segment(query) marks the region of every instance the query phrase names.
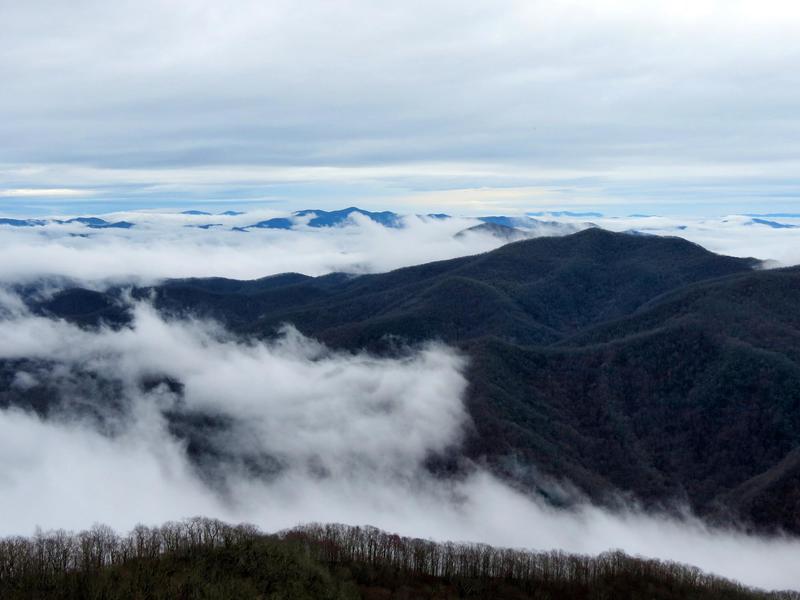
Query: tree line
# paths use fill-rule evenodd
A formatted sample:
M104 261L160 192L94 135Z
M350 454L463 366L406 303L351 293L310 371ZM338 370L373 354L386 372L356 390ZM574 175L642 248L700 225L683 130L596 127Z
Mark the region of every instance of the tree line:
M344 600L383 598L525 598L550 599L663 598L800 600L798 592L759 592L688 566L671 562L631 557L617 550L596 556L575 555L557 551L534 552L467 543L441 543L391 534L372 527L357 527L335 524L311 524L274 534L264 534L251 524L230 525L214 519L194 518L155 527L138 526L123 536L101 524L75 534L61 530L0 539L0 599L101 599L132 598L151 599L306 598Z
M358 527L336 524L311 524L292 530L288 535L304 541L317 551L321 559L331 564L361 564L383 569L387 568L411 577L427 576L447 580L462 579L482 581L504 581L518 583L530 593L538 589L589 590L607 587L609 582L664 582L671 588L705 593L713 597L753 597L754 591L733 581L703 572L699 568L670 561L632 557L619 550L606 552L596 556L572 554L561 551L534 551L494 547L486 544L439 542L396 535L371 527ZM784 600L800 600L800 592L771 592L761 596Z

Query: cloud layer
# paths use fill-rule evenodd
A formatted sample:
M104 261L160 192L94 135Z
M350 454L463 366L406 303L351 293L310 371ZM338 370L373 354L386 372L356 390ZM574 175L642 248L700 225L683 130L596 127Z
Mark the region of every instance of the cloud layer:
M297 272L313 276L334 272L371 273L489 251L509 241L486 233L456 234L481 223L473 217L435 218L408 216L403 219L404 228L386 228L358 214L342 226L313 228L298 224L294 230L254 229L243 232L232 229L288 214L272 210L232 215L191 215L161 211L116 213L102 216L109 222L133 222L132 229L94 229L78 222L58 224L48 220L46 226L20 227L0 224L0 251L6 259L0 262L0 283L18 283L45 277L72 278L90 286L101 286L109 281L149 283L169 277L221 277L252 279L285 272ZM534 217L546 224L523 230L527 236L568 234L594 224L615 231L629 231L643 234L680 236L721 254L762 259L770 266L800 265L800 216L755 217L735 216L714 218L573 216L561 214ZM525 220L524 214L513 218Z
M461 219L440 220L409 217L403 229L389 229L357 216L351 226L327 228L301 228L296 231L270 230L232 231L231 227L249 225L262 219L276 216L275 212L249 212L238 216L198 216L164 213L123 213L107 216L108 220L124 220L136 223L131 230L106 229L94 230L77 223L36 227L13 227L0 225L0 248L7 259L0 264L0 282L22 281L47 276L69 277L88 282L109 279L146 282L171 277L210 276L251 279L284 272L299 272L310 276L339 271L354 273L381 272L405 266L482 252L499 247L503 242L489 236L453 237L458 232L477 223L473 220ZM220 222L220 228L202 229L192 226Z
M655 0L406 2L399 6L352 0L336 3L238 0L224 6L208 1L119 0L115 2L35 0L1 5L6 34L0 39L1 139L13 141L0 147L0 188L4 206L97 198L126 205L150 206L188 200L273 200L298 208L298 198L328 205L351 202L442 207L454 191L476 207L587 205L680 205L691 210L737 205L736 210L787 207L797 203L798 80L795 67L800 50L797 34L800 15L795 3L784 0L682 0L666 4Z
M211 322L162 320L147 304L136 305L132 327L91 331L29 314L13 294L5 293L1 300L0 360L17 368L14 384L30 390L49 380L61 390L60 407L45 418L12 407L0 410L0 483L5 507L0 518L0 533L30 533L35 526L81 528L99 520L124 530L141 521L152 523L196 514L253 522L270 531L314 520L374 525L405 534L439 539L468 540L522 547L596 553L612 548L684 562L751 584L771 588L800 587L795 565L800 556L800 541L758 538L709 528L691 517L681 520L631 511L615 514L584 504L568 512L543 506L476 466L457 479L432 476L425 460L458 445L470 421L462 403L464 357L441 345L422 346L397 359L333 352L290 329L270 343L237 340ZM202 439L211 451L198 458L174 427L176 414L208 423ZM90 395L80 380L88 375L118 383L109 393ZM75 407L92 404L91 417Z

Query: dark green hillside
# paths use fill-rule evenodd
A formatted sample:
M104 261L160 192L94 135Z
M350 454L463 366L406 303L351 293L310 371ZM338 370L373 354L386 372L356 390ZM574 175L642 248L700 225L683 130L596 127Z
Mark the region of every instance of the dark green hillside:
M597 498L610 490L622 490L650 503L686 498L700 513L716 513L722 505L735 505L747 519L762 525L778 525L799 531L797 492L757 496L772 506L755 511L753 502L742 504L732 490L781 462L800 442L800 366L786 358L696 327L677 325L602 345L565 349L522 348L499 341L482 342L471 347L472 363L468 401L478 434L472 439L471 456L490 456L498 468L512 477L515 466L504 468L508 455L551 475L566 478ZM769 489L774 491L776 479L785 475L783 470L771 477ZM797 469L786 468L787 475L797 478Z
M687 502L698 512L721 519L740 518L755 526L800 532L800 471L797 459L800 433L800 269L753 270L754 261L718 256L681 239L626 235L591 229L566 237L535 239L507 245L491 253L359 277L337 274L316 278L292 274L248 282L224 280L175 280L154 288L133 291L141 297L156 296L156 305L166 313L211 315L247 336L270 336L281 323L292 323L302 331L340 349L384 351L404 344L437 338L458 346L469 356L467 404L475 425L460 456L431 462L444 475L466 458L487 463L528 490L544 493L555 502L564 501L547 480L567 481L592 498L609 501L620 492L652 505ZM83 323L124 322L113 290L106 295L68 289L36 309ZM203 435L193 435L179 418L185 437L202 442ZM25 398L6 398L4 402L25 405Z
M339 274L311 279L292 274L247 282L216 279L170 281L156 288L158 307L175 314L196 313L217 318L243 333L270 334L280 323L291 322L302 331L337 346L356 348L364 346L378 347L384 336L398 336L413 342L437 337L452 343L491 334L519 344L551 343L583 327L626 315L664 292L698 281L750 270L755 261L718 256L679 238L638 237L593 228L569 236L529 240L507 245L487 254L409 267L384 274L350 277ZM87 318L97 321L105 317L94 299L82 312L80 303L69 299L81 290L66 290L38 308L44 312L85 322ZM109 308L107 318L119 321L119 315ZM139 297L148 297L152 290L137 290Z
M800 314L797 303L800 268L750 272L712 282L704 282L675 290L657 298L642 307L636 315L591 328L561 342L561 345L575 345L580 346L623 338L670 324L690 324L712 331L724 331L726 335L769 350L787 353L795 360L800 360Z
M263 534L250 525L230 526L215 520L197 518L154 528L139 526L124 537L101 525L75 535L61 531L39 534L33 538L0 538L0 596L5 600L176 600L451 600L467 598L478 600L674 600L797 600L798 594L790 592L764 593L680 564L630 557L618 551L592 557L553 552L529 552L472 544L439 543L389 534L373 528L336 525L312 525L274 535Z
M385 335L399 335L411 340L423 340L435 336L451 342L491 334L519 343L549 343L584 326L625 315L659 294L698 280L750 270L753 261L719 256L677 238L641 238L591 229L570 236L537 239L510 244L488 254L403 269L386 274L357 277L344 283L322 301L305 302L288 310L265 308L264 316L248 327L265 332L284 320L295 323L300 329L336 345L357 347L373 343Z

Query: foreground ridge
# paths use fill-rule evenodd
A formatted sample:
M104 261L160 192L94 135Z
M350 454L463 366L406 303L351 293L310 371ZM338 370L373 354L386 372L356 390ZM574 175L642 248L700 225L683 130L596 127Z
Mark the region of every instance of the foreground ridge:
M358 527L336 524L311 524L274 534L264 534L251 524L229 525L217 520L197 517L156 527L137 526L125 536L102 524L76 534L62 530L37 534L31 538L13 537L0 540L0 597L5 599L164 598L313 598L317 599L398 598L553 598L593 599L597 598L800 599L798 592L760 592L682 564L627 556L620 551L607 552L595 557L568 554L560 551L525 551L467 543L442 543L390 534L373 527Z

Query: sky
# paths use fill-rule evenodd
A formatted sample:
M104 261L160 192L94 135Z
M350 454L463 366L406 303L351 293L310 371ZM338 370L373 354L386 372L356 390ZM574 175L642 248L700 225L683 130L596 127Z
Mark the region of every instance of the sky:
M800 212L800 116L796 108L800 103L800 6L782 0L573 0L409 1L404 2L326 1L85 0L0 0L0 213L102 212L153 207L253 206L286 210L357 205L409 213L428 210L473 214L549 209L597 210L616 215L635 213L714 215L749 212Z

